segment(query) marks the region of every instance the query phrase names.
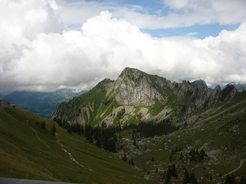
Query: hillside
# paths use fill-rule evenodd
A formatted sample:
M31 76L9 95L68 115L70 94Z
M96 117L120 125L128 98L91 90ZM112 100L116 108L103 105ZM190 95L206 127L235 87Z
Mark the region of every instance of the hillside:
M223 103L228 101L238 93L236 89L233 85L229 85L222 90L218 85L211 93L204 86L205 84L198 86L194 86L188 81L184 81L181 83L172 82L162 77L148 74L137 69L129 68L125 68L119 76L116 81L106 79L102 81L95 87L87 93L73 99L68 102L62 103L54 113L52 118L55 119L73 124L79 123L82 124L89 124L93 125L104 122L108 125L116 124L119 120L122 123L130 122L137 123L141 121L160 121L170 118L174 121L179 122L190 117L200 111L208 109L219 103ZM119 117L120 112L125 112Z
M65 88L64 89L60 89L54 92L47 92L27 91L15 91L1 98L3 99L7 99L11 101L11 103L21 108L29 111L33 113L42 117L49 118L51 117L53 113L59 105L61 103L69 100L76 96L78 96L86 92L86 91L77 92L73 92L73 90Z
M246 94L240 94L227 103L217 105L207 110L197 114L188 119L179 126L179 129L168 134L164 134L160 136L141 136L141 132L133 131L137 129L130 129L117 134L123 138L118 141L120 147L118 151L119 155L124 155L128 158L133 158L137 167L142 168L145 172L150 174L144 176L148 179L157 182L164 183L169 178L170 183L184 183L185 173L193 173L196 179L200 183L234 183L232 182L225 182L232 176L236 183L245 183L246 173L246 100ZM174 166L177 176L171 176L167 174L169 166ZM186 183L196 183L194 180ZM123 140L128 139L127 145Z
M195 84L185 80L181 83L172 82L162 77L151 75L136 69L126 68L115 81L108 79L102 81L90 91L67 102L63 102L57 109L51 119L57 121L55 135L53 130L54 122L40 117L17 107L11 107L6 104L0 108L0 130L1 134L0 141L0 177L10 177L72 182L93 183L176 183L205 183L212 184L216 183L226 184L230 183L242 184L246 183L246 91L238 92L233 85L227 85L223 90L218 86L211 92L207 90L205 81L199 81Z
M136 69L126 68L119 76L116 81L105 79L87 93L60 105L52 118L70 131L79 132L76 128L79 124L85 126L85 137L91 142L101 148L114 152L125 161L141 170L145 173L144 178L153 183L246 183L246 169L246 92L240 92L232 85L228 85L223 89L217 86L211 91L207 90L204 80L192 85L188 80L181 83L172 82L162 77L151 75ZM105 136L110 134L111 138Z
M39 180L58 181L78 183L147 183L142 178L141 172L128 165L116 156L95 146L89 144L80 136L72 134L68 134L66 130L56 125L56 135L53 137L51 130L55 123L45 118L42 118L29 112L16 107L8 106L1 101L0 116L0 177L30 179Z

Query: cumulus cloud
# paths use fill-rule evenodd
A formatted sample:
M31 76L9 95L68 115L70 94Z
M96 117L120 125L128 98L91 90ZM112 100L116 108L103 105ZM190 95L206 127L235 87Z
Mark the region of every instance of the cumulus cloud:
M176 27L183 26L189 26L197 24L210 24L214 23L225 24L230 24L241 23L245 21L246 15L245 9L246 7L246 1L242 0L223 0L225 1L217 0L163 0L164 5L170 8L173 12L169 14L166 18L170 20L176 20Z
M161 29L174 28L187 27L199 24L199 25L216 24L227 25L240 24L246 20L246 1L244 0L170 0L154 1L160 9L154 10L143 5L145 1L144 0L142 5L133 5L120 3L120 5L113 1L106 1L98 2L94 1L90 2L82 0L78 2L77 1L57 0L61 5L63 10L62 13L63 20L72 28L78 28L86 22L88 18L98 15L102 11L108 10L113 13L113 17L120 19L122 18L141 29Z
M59 12L61 11L60 7L53 1L28 1L33 3L25 4L27 1L6 1L1 4L0 11L9 8L8 11L15 11L17 15L13 15L8 20L1 19L0 34L0 92L6 93L15 90L30 90L51 91L61 87L79 87L82 89L89 89L104 78L116 79L122 70L126 67L132 67L137 68L152 74L156 74L176 81L184 79L189 80L202 78L211 85L217 84L221 82L241 81L246 83L246 23L242 23L240 27L234 31L228 31L224 30L216 37L208 37L202 40L188 37L153 38L148 34L142 32L138 27L123 19L114 18L112 14L107 11L103 11L98 15L88 19L86 23L82 26L80 30L66 30L61 20ZM31 20L25 19L31 11L38 14L30 17ZM41 20L42 27L35 21ZM59 25L54 29L53 24ZM47 18L52 16L52 20Z

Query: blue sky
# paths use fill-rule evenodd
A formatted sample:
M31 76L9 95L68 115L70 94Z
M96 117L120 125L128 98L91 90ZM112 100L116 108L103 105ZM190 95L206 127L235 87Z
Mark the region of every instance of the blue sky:
M190 36L195 37L201 39L203 39L209 36L215 37L219 35L219 33L223 30L233 31L237 29L240 24L226 25L213 24L209 25L196 25L188 27L177 28L161 29L143 29L142 31L150 34L154 37L163 37L182 36Z
M137 68L151 74L155 74L173 81L204 79L209 86L222 85L224 87L225 83L236 82L246 83L246 0L240 0L128 0L86 0L31 0L25 1L1 0L0 9L0 92L5 94L15 90L56 91L54 90L65 87L87 90L93 87L104 78L110 78L115 80L125 67Z
M241 0L236 0L235 3L237 6L231 8L226 9L222 11L217 6L222 6L227 3L229 4L234 2L225 0L217 4L210 0L202 0L199 2L204 2L199 4L197 0L169 0L171 1L163 0L116 0L112 1L108 0L107 1L99 0L89 0L85 1L77 0L72 1L70 0L62 1L68 5L77 4L78 7L81 2L86 6L93 2L93 11L97 12L96 9L101 10L108 10L117 18L123 18L130 22L137 24L136 20L131 20L131 16L124 15L124 13L117 13L121 7L123 12L125 9L125 14L130 13L135 13L140 15L148 16L154 18L166 18L171 17L171 14L175 14L177 17L181 17L182 21L174 25L160 26L168 21L161 21L154 24L149 26L148 23L149 20L146 21L146 25L140 26L139 27L142 31L150 34L154 37L186 36L190 36L198 38L203 39L209 36L213 36L214 37L218 36L221 31L224 30L232 31L237 29L240 24L245 17L245 15L236 17L232 20L226 21L227 17L223 20L223 14L227 11L228 14L232 12L237 10L236 8L241 6L241 11L239 8L238 12L242 11L246 8L246 4ZM201 21L197 20L193 22L192 21L186 25L186 20L194 18L191 16L201 16L205 17ZM79 22L81 23L70 25L70 29L76 29L76 26L81 27L83 22ZM215 9L210 12L209 8L213 7ZM206 22L206 16L209 14L213 15L208 17ZM138 20L143 22L144 20ZM182 17L187 17L183 19ZM83 11L83 8L80 9Z

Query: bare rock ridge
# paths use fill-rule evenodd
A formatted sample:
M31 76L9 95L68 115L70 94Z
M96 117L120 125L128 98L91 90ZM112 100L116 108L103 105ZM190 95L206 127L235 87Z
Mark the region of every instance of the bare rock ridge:
M133 105L135 106L142 105L146 106L153 105L156 101L163 102L165 101L165 96L161 94L161 93L158 89L158 88L162 88L163 90L171 84L170 82L163 78L156 76L152 76L145 73L141 71L136 69L126 68L120 75L116 81L115 84L115 89L119 91L115 98L118 103L122 105Z
M89 123L96 124L104 122L108 124L114 124L118 122L124 123L128 121L143 121L152 120L159 121L163 119L169 118L175 113L180 115L183 119L187 119L199 111L208 109L219 103L223 103L228 101L234 97L237 93L237 89L233 85L229 85L225 88L222 91L219 85L210 93L205 82L201 80L194 84L188 81L184 81L181 83L172 82L162 77L148 74L137 69L126 67L119 76L116 81L105 79L87 93L61 104L54 113L52 119L58 119L63 122L84 124Z

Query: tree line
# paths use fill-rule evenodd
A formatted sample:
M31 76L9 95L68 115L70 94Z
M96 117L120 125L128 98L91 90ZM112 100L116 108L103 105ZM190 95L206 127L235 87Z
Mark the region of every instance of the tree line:
M58 125L66 129L69 134L74 133L81 135L83 134L88 141L92 144L94 144L99 147L112 152L116 152L116 148L115 143L117 142L116 133L126 130L135 130L132 132L138 132L139 133L141 137L148 137L159 136L165 134L167 134L178 129L178 127L174 126L169 119L163 120L162 121L158 123L154 123L153 121L143 122L143 121L137 124L131 124L133 123L128 124L126 123L123 127L119 122L117 126L108 125L104 122L102 122L100 126L98 125L94 127L90 125L87 124L84 126L80 124L70 124L58 118L54 118L54 121L58 123ZM119 117L123 113L125 112L119 112Z
M140 136L143 137L147 138L150 137L159 136L167 134L179 129L177 126L173 125L169 119L166 119L161 121L158 123L153 122L155 121L146 121L148 122L142 121L137 124L125 124L127 125L123 126L123 130L128 130L133 129L131 130L136 130L136 132L140 133Z

